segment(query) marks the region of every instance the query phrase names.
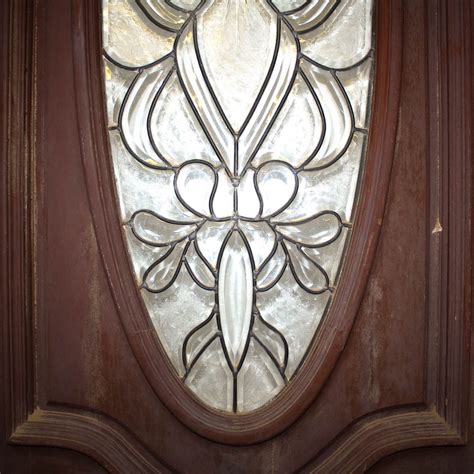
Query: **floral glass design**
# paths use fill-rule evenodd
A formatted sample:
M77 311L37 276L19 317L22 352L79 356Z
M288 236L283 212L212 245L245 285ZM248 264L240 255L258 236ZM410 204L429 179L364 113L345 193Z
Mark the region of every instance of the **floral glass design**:
M110 142L124 232L137 282L158 337L178 375L199 399L214 409L241 414L257 409L277 396L297 373L335 292L338 275L350 236L368 129L373 65L372 0L103 0L104 73Z

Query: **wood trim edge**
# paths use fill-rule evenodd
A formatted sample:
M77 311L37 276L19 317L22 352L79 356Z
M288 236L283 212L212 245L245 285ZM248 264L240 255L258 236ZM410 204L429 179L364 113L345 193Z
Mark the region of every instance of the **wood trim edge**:
M71 449L89 456L98 462L106 469L112 472L155 473L164 472L165 469L149 451L127 431L108 417L89 413L82 411L74 411L68 407L66 411L36 408L28 417L26 421L17 428L10 438L10 442L15 444L58 447Z

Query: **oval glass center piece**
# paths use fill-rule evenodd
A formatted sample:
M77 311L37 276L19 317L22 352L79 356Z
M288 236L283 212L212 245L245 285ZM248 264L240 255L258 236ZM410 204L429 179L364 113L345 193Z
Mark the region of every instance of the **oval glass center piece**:
M137 283L158 338L179 377L195 396L212 408L232 413L247 413L266 405L290 383L301 366L335 292L351 233L369 123L373 67L372 0L103 0L104 79L111 151L124 234Z

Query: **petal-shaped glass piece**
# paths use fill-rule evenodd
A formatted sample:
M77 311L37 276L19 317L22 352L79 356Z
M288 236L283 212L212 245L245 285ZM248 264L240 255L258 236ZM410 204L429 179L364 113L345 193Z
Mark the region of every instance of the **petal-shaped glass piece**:
M139 211L133 215L131 221L132 231L137 238L146 244L153 246L166 246L172 243L180 241L184 239L197 229L197 225L190 223L177 223L168 221L161 216L150 211Z
M283 244L289 258L289 264L292 272L295 279L305 291L315 294L319 294L325 292L329 286L329 280L327 275L323 268L317 264L309 257L305 254L295 245L285 241Z
M257 271L260 267L270 255L276 244L276 236L274 231L267 222L263 221L255 222L249 222L242 221L238 224L246 238L248 243L249 243L252 254L252 259L255 265Z
M357 0L348 0L341 3L322 25L314 31L300 37L302 52L316 62L327 67L339 69L350 67L362 60L370 52L372 39L372 0L363 1Z
M200 162L192 162L183 166L178 172L176 176L176 187L178 196L183 204L189 209L202 216L210 216L210 211L211 199L216 179L215 171L210 165Z
M288 267L281 280L267 292L257 293L257 305L263 318L284 336L288 344L288 363L286 374L288 378L292 377L305 355L323 316L330 296L329 291L316 295L307 292L296 283ZM291 322L287 315L291 315Z
M178 32L188 16L187 14L173 7L171 3L165 0L135 0L145 13L154 23L163 28Z
M109 126L113 126L117 125L121 105L127 91L131 85L137 74L137 72L121 68L106 59L104 61L104 73L106 80L107 112Z
M289 166L284 163L276 162L268 162L258 170L256 183L263 202L263 209L262 216L266 217L277 214L291 201L297 190L297 182L294 172Z
M176 35L159 27L150 20L133 0L103 0L103 39L105 51L111 59L127 67L138 69L154 62L171 53Z
M215 278L211 270L205 262L201 257L197 251L195 242L189 246L189 247L185 257L188 270L193 278L197 284L205 289L214 289L216 282Z
M129 150L138 160L147 165L152 166L165 166L167 163L163 156L154 148L148 132L148 118L152 110L152 106L155 99L160 92L162 87L166 86L170 76L171 62L168 60L152 68L145 70L138 74L123 103L119 118L119 125L123 133L123 138L126 145Z
M233 375L229 368L224 355L220 341L216 338L203 354L199 358L186 380L186 385L202 400L209 406L223 411L232 412L234 408L233 401Z
M348 230L342 227L340 236L333 242L322 247L310 248L302 248L303 252L309 256L314 261L320 265L326 272L329 278L331 285L335 286L341 262L348 235Z
M250 3L239 0L212 0L197 14L197 43L204 70L213 91L234 131L238 131L248 115L267 76L277 45L277 24L275 14L264 0L254 0Z
M134 235L132 229L127 225L124 229L126 239L128 246L138 285L142 282L145 271L157 260L165 255L165 253L169 251L169 247L158 247L145 244Z
M200 219L189 212L179 201L174 190L174 181L175 175L173 171L160 171L160 173L143 165L133 157L126 149L117 130L109 131L110 141L115 171L116 182L123 221L127 222L136 211L146 205L150 209L170 220L181 222L196 221Z
M196 244L199 250L199 252L211 266L215 271L217 268L218 258L221 252L223 242L234 224L232 221L220 222L207 221L200 228L196 235Z
M286 25L282 23L281 28L281 33L278 51L273 69L267 85L256 106L252 116L242 132L239 140L238 155L238 170L240 174L251 162L265 138L266 133L272 128L272 124L279 111L283 106L285 97L292 87L294 78L296 77L295 70L298 58L298 48L292 33Z
M237 412L249 412L263 405L275 397L285 385L283 377L273 361L261 345L252 337L249 347L248 352L243 365L238 375L237 382L238 399L237 408Z
M270 355L277 363L282 372L285 372L288 359L288 346L284 337L278 331L263 320L260 314L256 315L252 329L252 334Z
M250 256L244 240L238 231L233 231L225 245L219 267L218 287L220 323L224 342L228 356L233 367L237 369L242 359L249 335L253 298L253 270Z
M351 220L353 204L358 182L360 163L365 140L364 134L356 132L350 145L344 156L328 168L317 171L306 171L298 174L299 185L297 194L289 207L274 219L280 222L289 222L306 219L318 213L323 212L329 209L339 214L343 222L347 222Z
M333 241L339 236L342 225L340 218L336 213L330 212L325 212L293 225L285 225L281 224L276 226L277 231L289 240L309 247L320 247Z
M249 169L245 174L240 182L239 186L237 188L237 206L239 215L248 218L253 218L257 217L260 211L260 201L255 188L255 173L253 170Z
M215 298L214 293L201 289L192 279L183 265L173 284L165 291L158 293L152 293L144 289L140 291L150 315L153 324L164 348L179 376L185 376L185 369L183 363L182 350L185 339L191 331L204 322L212 312L215 304Z
M143 287L149 291L158 293L164 291L172 285L178 275L182 262L182 257L189 243L185 241L178 243L170 248L168 252L156 262L148 268L143 277Z
M217 218L229 217L233 215L234 207L234 188L225 170L221 168L217 173L218 179L217 187L216 189L214 198L212 202L212 208L214 213Z
M187 100L175 72L174 72L159 95L155 96L156 101L151 109L150 124L150 133L155 146L166 159L170 163L175 166L180 165L192 159L207 161L214 165L218 165L219 161L209 141L196 118Z
M327 71L303 61L301 67L303 76L311 86L320 99L324 123L324 133L322 142L317 152L312 160L305 167L309 169L326 166L340 158L345 152L351 141L354 122L351 108L346 94L340 85L336 76Z
M201 1L202 0L170 0L170 3L174 5L179 8L189 11L191 11L197 7Z
M266 291L279 281L286 267L287 258L285 253L280 245L278 245L275 252L262 268L259 273L257 279L257 289L260 291Z
M307 2L307 5L288 15L288 19L293 26L298 32L302 33L314 30L326 20L330 16L334 9L340 2L340 0L318 0Z
M337 76L342 84L350 100L354 114L356 127L364 129L367 127L368 121L369 96L371 92L371 79L373 67L373 60L369 58L356 67L346 70L337 72Z
M257 166L264 162L272 160L282 160L296 168L302 165L316 153L323 137L323 119L318 98L299 74L296 79L290 94L271 129L254 160L253 164Z
M299 8L304 5L307 1L308 0L272 0L272 2L280 11L281 12L288 12L295 9Z
M203 353L218 335L219 331L217 324L215 313L213 312L209 318L191 331L186 337L183 346L183 362L187 372L191 370L192 367Z
M187 98L197 118L201 124L211 143L211 144L221 160L226 165L229 170L233 171L234 167L234 138L224 122L205 82L196 53L194 42L193 24L189 23L183 32L178 42L176 50L176 63L178 75L187 95Z

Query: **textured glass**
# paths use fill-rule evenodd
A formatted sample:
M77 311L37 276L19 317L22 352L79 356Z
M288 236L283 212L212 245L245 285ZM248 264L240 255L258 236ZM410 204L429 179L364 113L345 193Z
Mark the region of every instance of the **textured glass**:
M104 75L109 136L121 219L137 285L161 343L178 375L193 394L212 409L245 414L269 403L286 387L300 368L337 288L350 239L370 121L370 103L374 62L372 38L372 0L103 0Z
M252 310L253 289L253 271L249 253L242 236L235 230L225 244L219 268L219 288L220 320L223 338L229 359L235 370L239 367L249 335Z

